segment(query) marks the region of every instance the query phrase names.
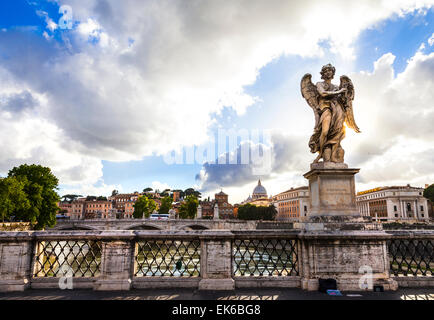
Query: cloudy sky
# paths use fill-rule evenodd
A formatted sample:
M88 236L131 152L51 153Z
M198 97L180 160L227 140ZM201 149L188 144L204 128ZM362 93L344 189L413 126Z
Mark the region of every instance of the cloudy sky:
M260 176L270 195L307 184L303 176L315 156L309 152L308 143L314 124L313 112L300 95L300 80L305 73L312 73L314 83L320 80L320 67L330 62L338 69L333 83L338 84L340 75L346 74L353 80L356 90L354 105L355 120L363 133L349 132L342 144L346 152L345 161L351 167L362 168L356 179L358 191L377 186L407 184L423 186L434 181L434 0L331 1L189 0L124 1L112 0L16 0L0 2L0 175L4 176L14 166L24 163L37 163L51 168L61 181L60 193L107 195L114 189L124 192L139 191L148 186L159 189L196 187L207 197L221 188L230 195L230 202L235 203L248 197ZM218 135L223 130L241 133L234 141L204 154L223 161L192 161L187 154L174 162L174 150L200 150L223 142ZM270 154L270 169L259 173L250 165L239 161L243 146L248 146L251 153Z

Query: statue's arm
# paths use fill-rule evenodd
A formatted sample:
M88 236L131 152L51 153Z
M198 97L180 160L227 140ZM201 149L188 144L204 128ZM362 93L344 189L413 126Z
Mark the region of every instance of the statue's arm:
M340 94L346 91L346 89L344 88L341 89L336 91L328 91L324 90L323 84L320 82L316 85L319 95L322 97L326 97L335 96Z

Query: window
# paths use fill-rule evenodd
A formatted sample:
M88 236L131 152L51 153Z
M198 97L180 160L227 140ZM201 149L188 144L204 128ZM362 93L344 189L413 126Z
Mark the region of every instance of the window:
M395 217L398 217L398 214L396 212Z
M304 206L304 211L307 212L307 206Z
M407 203L407 211L411 211L411 204L409 203Z
M396 213L397 209L397 206L395 204L394 206L394 210Z
M424 208L422 204L420 207L420 211L423 212L424 210Z

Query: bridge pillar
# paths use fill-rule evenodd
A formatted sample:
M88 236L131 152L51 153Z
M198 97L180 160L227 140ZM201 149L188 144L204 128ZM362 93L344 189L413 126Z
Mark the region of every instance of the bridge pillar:
M26 238L25 240L15 241L13 237L5 240L11 240L13 241L0 242L0 292L4 292L23 291L30 286L32 258L32 245L33 243L31 237ZM15 234L19 234L22 232L18 232Z
M124 240L113 240L103 241L102 246L101 275L95 283L94 290L100 291L123 290L130 290L132 281L134 262L134 241Z
M383 286L385 290L397 290L397 283L390 276L386 242L389 237L379 224L373 223L369 217L360 216L356 206L355 177L359 169L350 168L344 163L322 162L311 164L311 170L303 176L309 180L309 188L311 211L307 217L301 218L302 222L293 224L295 228L299 228L303 230L300 236L302 249L302 288L308 290L317 290L321 279L336 279L338 289L344 291L372 290L373 286L378 285Z
M232 240L234 236L229 230L207 230L202 232L201 239L201 263L200 267L202 280L199 283L199 290L235 290L235 283L232 277Z
M397 290L398 286L396 281L391 278L389 269L390 267L387 251L386 240L391 236L379 231L362 231L344 230L346 231L322 232L307 232L299 235L300 241L300 256L302 281L301 288L310 291L316 291L319 287L319 279L326 279L331 278L336 280L338 289L344 291L361 291L372 290L375 285L383 286L384 290Z

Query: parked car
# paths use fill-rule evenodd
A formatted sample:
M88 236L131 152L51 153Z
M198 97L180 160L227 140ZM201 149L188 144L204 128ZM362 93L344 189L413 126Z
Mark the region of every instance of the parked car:
M169 214L151 214L150 217L151 220L168 220L169 218Z

